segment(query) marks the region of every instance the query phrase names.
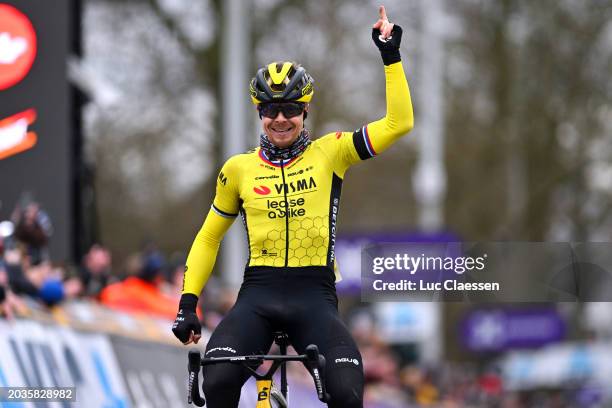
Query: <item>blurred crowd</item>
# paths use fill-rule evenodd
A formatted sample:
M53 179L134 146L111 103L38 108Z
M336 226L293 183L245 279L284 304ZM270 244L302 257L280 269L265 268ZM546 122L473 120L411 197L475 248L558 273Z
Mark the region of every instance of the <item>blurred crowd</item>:
M185 260L183 255L175 254L168 259L157 249L154 243L146 243L141 250L128 258L122 268L115 271L111 251L100 243L91 246L78 265L59 263L51 259L48 247L53 234L53 222L40 204L26 196L12 212L11 219L0 222L0 299L2 314L10 318L24 306L23 300L27 297L48 306L53 306L72 299L89 300L99 302L111 308L128 312L139 312L166 319L174 319L181 288Z
M40 204L32 200L22 200L12 214L10 221L0 221L0 313L11 320L25 306L24 299L29 298L51 307L70 300L98 302L112 309L130 313L145 313L150 316L171 320L175 317L183 279L185 259L183 253L165 257L152 242L145 244L141 250L128 258L122 267L117 269L110 250L103 245L94 243L77 266L57 263L50 258L48 246L53 234L52 222ZM349 307L345 317L353 336L362 352L366 381L365 398L369 407L384 408L427 406L438 407L540 407L603 406L578 399L595 398L584 390L547 390L534 393L513 393L504 390L502 378L496 370L476 365L444 363L431 367L418 363L418 359L408 357L395 345L389 344L377 334L375 318L361 302L355 301L353 307ZM213 277L207 285L198 311L205 330L212 331L233 305L237 294ZM303 367L294 364L289 366L291 381L311 385L311 379Z

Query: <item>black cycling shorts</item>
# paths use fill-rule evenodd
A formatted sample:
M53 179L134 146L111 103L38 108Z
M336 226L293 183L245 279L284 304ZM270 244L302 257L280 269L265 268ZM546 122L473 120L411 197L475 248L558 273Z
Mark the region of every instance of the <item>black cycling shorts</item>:
M335 408L361 408L363 404L363 368L361 356L352 337L338 315L337 300L333 273L329 268L312 266L295 268L257 267L248 267L235 305L215 329L206 347L206 357L258 354L267 354L273 342L274 331L283 331L287 333L291 344L299 354L303 354L307 345L316 344L326 359L326 387L332 399L327 406ZM238 406L241 388L249 376L248 371L239 365L219 364L204 367L204 379L203 388L209 408L232 408Z

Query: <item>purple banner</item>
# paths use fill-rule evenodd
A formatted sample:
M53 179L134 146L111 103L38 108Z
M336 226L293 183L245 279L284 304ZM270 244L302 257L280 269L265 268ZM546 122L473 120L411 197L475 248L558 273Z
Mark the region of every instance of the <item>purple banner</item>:
M463 320L460 327L462 344L466 349L476 352L491 352L523 348L534 348L560 341L565 337L566 325L555 308L530 308L528 309L502 309L478 310L470 312Z

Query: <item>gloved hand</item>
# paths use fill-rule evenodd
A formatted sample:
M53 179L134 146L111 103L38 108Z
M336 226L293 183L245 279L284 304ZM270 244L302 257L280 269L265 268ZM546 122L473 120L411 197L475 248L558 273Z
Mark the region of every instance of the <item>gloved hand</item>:
M196 295L187 293L182 295L179 304L179 309L172 328L174 334L182 343L186 345L192 342L197 344L201 336L201 325L198 317L196 313L198 298Z
M390 36L383 42L381 32L379 29L372 29L372 37L374 42L379 49L380 50L384 65L389 65L400 61L401 59L399 48L402 35L402 30L400 26L394 25Z
M373 41L380 50L384 65L389 65L401 60L399 49L402 34L402 30L400 26L389 22L384 6L380 6L379 11L379 20L373 25L372 34Z

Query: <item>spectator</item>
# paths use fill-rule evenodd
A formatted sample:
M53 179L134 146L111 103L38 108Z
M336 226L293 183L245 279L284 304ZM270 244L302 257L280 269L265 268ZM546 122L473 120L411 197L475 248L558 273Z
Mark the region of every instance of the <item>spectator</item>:
M156 317L165 318L171 320L175 318L176 312L177 302L176 298L169 296L161 291L160 285L163 281L163 259L158 253L154 252L145 255L139 273L135 276L131 276L123 281L112 284L106 287L100 294L100 299L102 303L111 308L128 312L139 312L148 314Z
M14 237L20 242L26 245L28 251L28 255L32 260L33 264L49 260L49 255L47 246L53 232L52 223L47 213L41 208L40 204L36 202L28 195L24 195L13 212L12 216L12 220L15 226Z
M402 369L399 377L402 384L413 398L415 402L422 406L430 406L436 403L439 396L439 392L432 382L421 367L411 366L407 366Z
M40 278L42 282L39 286L39 295L42 301L48 305L55 305L65 300L72 299L78 296L82 291L82 285L79 278L75 278L65 279L65 271L62 267L54 266L49 262L45 262L37 267L42 268L43 272ZM28 274L32 274L31 270Z
M111 269L112 257L110 251L97 243L90 248L83 261L78 273L83 287L81 295L94 298L98 298L103 288L107 286L111 273Z
M41 262L40 258L32 258L24 254L27 251L22 247L15 247L17 248L6 249L4 257L5 263L4 267L7 273L9 286L17 295L26 295L38 299L48 305L53 305L58 303L67 298L74 298L81 290L81 285L78 279L71 279L64 281L64 270L53 266L50 261Z
M0 316L4 316L8 319L12 319L15 311L23 310L24 306L20 299L13 294L10 289L8 285L8 275L4 264L0 258Z
M17 247L13 248L6 248L4 253L5 267L8 277L9 285L16 294L21 295L27 295L33 297L38 297L39 293L38 287L30 280L26 274L25 270L29 263L23 253L25 251Z

